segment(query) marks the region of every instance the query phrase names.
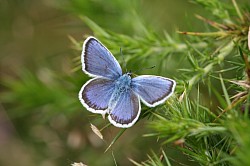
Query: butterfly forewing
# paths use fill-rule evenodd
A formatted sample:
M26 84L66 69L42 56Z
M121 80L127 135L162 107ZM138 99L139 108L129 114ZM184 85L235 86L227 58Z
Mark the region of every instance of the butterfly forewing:
M101 44L98 40L93 37L88 37L85 41L83 45L83 49L81 57L82 63L82 68L84 72L93 77L97 76L101 76L106 78L113 79L113 80L118 78L122 75L122 71L120 66L116 59L114 57L105 46Z
M164 102L167 98L171 96L175 88L176 83L175 82L175 81L164 77L148 75L143 75L133 78L132 81L131 86L133 91L140 96L140 97L144 104L145 104L150 107L153 107Z

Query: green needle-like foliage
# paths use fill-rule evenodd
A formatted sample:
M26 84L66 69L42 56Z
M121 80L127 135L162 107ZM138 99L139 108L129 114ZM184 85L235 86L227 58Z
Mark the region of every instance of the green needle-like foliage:
M183 139L182 148L177 148L194 161L203 165L219 165L242 164L247 165L248 159L245 144L248 145L247 141L237 142L242 136L241 129L236 129L232 130L227 124L231 123L230 127L240 127L232 125L242 118L239 111L240 105L248 105L246 99L249 93L239 92L238 89L230 80L235 81L239 79L245 79L247 76L244 71L248 67L243 63L249 63L243 57L250 53L246 49L246 38L248 31L249 21L248 17L244 18L245 22L240 22L230 19L234 17L229 15L233 9L216 0L212 1L201 1L197 0L196 3L203 5L217 17L216 21L212 21L199 17L199 18L220 31L214 32L180 32L181 34L192 35L184 42L167 34L162 38L146 30L145 36L139 36L131 37L110 32L104 30L87 18L82 18L90 27L98 38L116 55L118 50L115 46L120 46L124 47L123 51L126 56L127 63L138 58L141 62L148 61L148 58L158 56L164 67L165 60L172 58L171 63L177 60L172 56L178 56L180 60L179 64L186 60L191 64L179 69L183 74L175 77L178 86L176 92L177 96L169 100L165 105L152 110L144 110L146 116L155 117L149 125L155 132L144 135L147 136L153 136L162 140L163 145ZM141 164L144 165L158 165L159 159L154 159L149 156L149 162ZM237 4L233 0L235 12L241 17ZM207 91L200 93L198 86L207 86ZM226 78L228 72L234 73L237 77ZM243 53L238 51L239 47L246 51ZM235 93L241 94L241 96L234 98ZM244 153L244 158L238 155ZM219 19L221 23L215 23ZM145 119L145 115L140 117ZM242 137L249 138L248 135ZM236 134L240 138L235 138ZM237 160L234 159L235 153ZM208 38L203 41L202 38ZM140 164L134 162L137 166ZM217 102L221 103L216 106ZM248 113L248 106L246 110Z
M139 34L127 35L107 30L88 17L81 14L80 18L92 31L94 36L100 40L113 54L123 66L123 58L120 54L121 47L128 69L135 71L135 75L142 73L141 66L148 67L156 65L156 70L147 70L147 74L162 75L176 80L177 86L174 94L163 104L154 108L143 107L138 123L145 119L148 130L144 136L154 138L161 147L158 151L147 156L148 160L140 162L130 159L133 164L139 166L180 165L186 165L168 153L168 149L176 149L182 155L191 161L187 164L200 165L233 165L244 166L250 165L250 118L249 114L250 97L249 93L250 83L250 68L249 61L250 51L247 46L247 39L250 23L250 7L238 4L236 0L227 1L213 0L193 0L191 1L204 7L210 14L205 16L195 16L208 28L201 32L178 31L174 34L165 33L158 34L138 21L137 24L141 29ZM82 84L88 78L82 74L80 55L84 39L78 41L71 36L69 36L77 56L73 58L74 67L72 67L73 74L70 76L61 74L60 78L56 73L51 72L47 80L40 79L40 77L27 71L18 82L3 81L4 86L10 90L0 97L7 104L16 101L17 107L13 108L9 114L13 118L24 117L34 110L41 111L46 110L51 113L46 115L48 120L60 111L66 113L76 113L84 109L77 100L77 94ZM130 129L121 129L108 146L107 150L112 149L114 144L119 141L121 136ZM78 14L85 6L83 5L76 9ZM81 4L81 1L76 0L70 5ZM102 123L103 128L111 127ZM139 15L136 19L140 21ZM85 33L85 37L90 35Z

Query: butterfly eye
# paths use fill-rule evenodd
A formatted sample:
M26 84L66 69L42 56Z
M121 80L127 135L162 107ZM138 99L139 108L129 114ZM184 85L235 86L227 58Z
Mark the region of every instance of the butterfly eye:
M131 69L128 73L125 73L131 78L133 73L132 73Z

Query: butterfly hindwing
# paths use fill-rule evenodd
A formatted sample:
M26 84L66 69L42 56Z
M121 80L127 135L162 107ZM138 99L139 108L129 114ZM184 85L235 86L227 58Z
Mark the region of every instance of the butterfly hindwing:
M83 49L81 57L82 65L82 70L89 75L93 77L100 76L111 79L116 79L122 75L122 70L119 64L115 58L105 46L95 38L93 37L88 37L85 41L83 45Z
M132 81L131 86L133 91L137 94L138 94L143 103L150 107L153 107L164 102L167 98L171 96L175 88L176 83L175 82L175 81L164 77L149 75L144 75L133 78Z
M131 89L130 89L125 92L121 94L115 106L111 111L110 109L110 113L108 117L109 121L115 126L117 127L126 128L130 127L136 122L139 117L141 109L139 98Z
M114 89L114 81L112 80L101 78L95 78L88 81L88 82L84 84L79 93L79 98L82 104L90 111L94 113L98 113L105 114L108 106L108 103L110 99Z

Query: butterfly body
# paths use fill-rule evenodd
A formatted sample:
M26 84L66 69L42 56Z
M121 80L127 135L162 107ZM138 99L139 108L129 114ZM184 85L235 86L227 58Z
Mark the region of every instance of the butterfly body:
M109 107L108 112L109 114L113 109L117 103L117 102L122 95L131 89L131 79L130 74L127 73L121 76L116 80L115 81L115 87L110 100L109 102L108 109Z
M176 85L175 81L168 78L150 75L144 75L132 78L131 77L131 73L122 74L122 70L118 62L105 46L94 37L90 37L85 40L81 57L82 63L82 68L85 73L94 78L84 84L79 93L79 98L84 107L88 110L94 113L104 114L108 113L108 118L111 123L117 127L126 128L131 127L136 122L139 117L141 110L140 100L146 105L150 107L154 107L166 101L166 99L172 95Z
M130 87L131 89L131 78L129 74L124 74L115 81L115 91L118 91L116 92L121 93L129 89Z

